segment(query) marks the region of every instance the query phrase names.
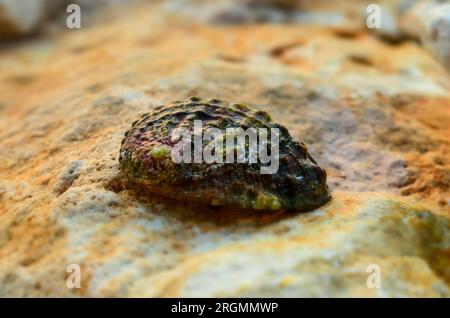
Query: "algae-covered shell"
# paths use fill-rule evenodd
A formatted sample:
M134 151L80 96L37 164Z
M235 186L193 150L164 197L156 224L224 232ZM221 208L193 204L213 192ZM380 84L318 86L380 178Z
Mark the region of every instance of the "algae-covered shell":
M177 101L165 106L160 106L141 116L126 133L121 146L119 159L121 171L137 186L149 192L176 199L209 205L260 210L276 210L280 209L302 211L318 207L329 200L330 196L326 182L326 171L318 166L309 154L304 144L294 141L285 127L273 122L267 112L251 110L247 105L227 102L217 99L203 100L197 97L192 97L183 102ZM245 161L237 162L226 161L226 155L230 153L225 140L219 143L224 146L225 151L218 155L223 161L193 160L189 162L177 160L174 151L184 136L192 134L190 141L195 141L196 136L204 134L209 128L214 128L216 132L223 132L223 136L229 137L228 128L253 128L269 132L278 131L278 139L267 138L266 148L278 151L272 158L278 162L276 171L269 173L262 173L262 167L267 165L259 161L255 163L248 160L249 150L243 150ZM204 138L199 141L204 150L217 136L212 139ZM194 127L200 120L202 124L200 132ZM238 153L237 142L232 149L233 155ZM242 145L249 146L249 139L246 139ZM257 154L263 145L258 143ZM271 148L275 139L277 148ZM196 148L189 142L189 149Z

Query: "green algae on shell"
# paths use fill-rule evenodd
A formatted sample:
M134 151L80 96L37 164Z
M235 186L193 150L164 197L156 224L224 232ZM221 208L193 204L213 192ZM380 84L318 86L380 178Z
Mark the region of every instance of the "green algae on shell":
M207 205L260 210L288 210L303 211L315 208L327 202L331 198L326 183L326 173L310 156L304 143L294 141L285 127L273 122L267 112L251 110L246 104L228 103L218 99L203 100L197 97L192 97L184 101L177 101L165 106L158 106L151 112L143 115L133 123L131 129L126 132L120 151L119 160L121 170L133 184L149 192L180 200L191 201ZM263 174L260 170L262 163L236 162L231 163L183 162L176 163L170 155L177 142L172 134L181 127L193 132L195 120L201 120L203 132L209 128L220 129L225 134L226 129L238 127L245 129L250 127L271 129L276 127L279 132L279 168L274 174ZM207 145L208 140L203 140L203 147Z

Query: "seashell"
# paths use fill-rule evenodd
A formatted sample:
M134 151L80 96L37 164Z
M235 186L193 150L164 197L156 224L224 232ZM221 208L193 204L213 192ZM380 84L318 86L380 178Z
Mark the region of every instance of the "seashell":
M121 171L136 186L149 192L178 200L189 201L207 205L259 210L288 210L303 211L315 208L327 202L331 198L326 183L326 173L314 160L307 151L305 144L294 141L285 127L273 122L267 112L251 110L248 105L237 103L230 103L217 99L204 100L198 97L192 97L184 101L177 101L165 106L157 106L152 112L142 115L125 134L120 151L119 160ZM247 133L242 136L237 135L242 132Z

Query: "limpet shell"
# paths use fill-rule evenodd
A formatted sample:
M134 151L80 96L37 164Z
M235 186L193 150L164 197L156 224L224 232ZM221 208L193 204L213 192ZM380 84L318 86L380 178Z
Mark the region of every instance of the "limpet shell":
M204 100L198 97L192 97L184 101L177 101L164 106L158 106L134 122L122 141L119 158L121 171L135 186L149 192L178 200L189 201L207 205L259 210L288 210L303 211L315 208L327 202L331 197L326 184L326 173L309 154L304 143L294 141L285 127L273 122L267 112L251 110L249 106L239 103L230 103L217 99ZM174 148L183 134L175 134L182 128L193 133L195 120L202 120L202 133L209 128L219 129L226 136L227 128L239 127L244 130L250 127L257 129L264 128L268 131L275 127L279 132L279 156L275 157L279 163L276 173L262 173L262 162L234 162L175 162L173 155ZM212 140L202 140L203 149ZM268 146L271 146L271 139L268 139Z

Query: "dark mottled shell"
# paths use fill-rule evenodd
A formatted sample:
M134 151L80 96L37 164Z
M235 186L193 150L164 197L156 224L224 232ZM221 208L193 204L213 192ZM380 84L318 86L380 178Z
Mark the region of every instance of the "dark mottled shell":
M119 159L121 170L134 184L151 192L175 199L195 202L210 205L261 210L277 210L281 209L303 211L317 207L328 201L330 197L326 183L326 171L318 166L307 151L305 144L294 141L285 127L272 122L269 115L262 111L253 111L243 104L231 104L217 99L203 100L197 97L192 97L183 102L174 102L167 106L159 106L133 123L122 142ZM214 127L225 131L227 127L256 128L278 128L280 132L279 147L279 168L276 174L260 174L260 163L176 163L171 159L170 152L174 144L171 134L175 128L186 127L192 130L194 120L203 120L203 129Z

